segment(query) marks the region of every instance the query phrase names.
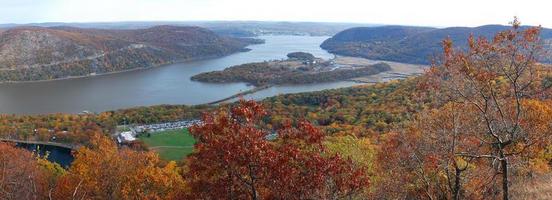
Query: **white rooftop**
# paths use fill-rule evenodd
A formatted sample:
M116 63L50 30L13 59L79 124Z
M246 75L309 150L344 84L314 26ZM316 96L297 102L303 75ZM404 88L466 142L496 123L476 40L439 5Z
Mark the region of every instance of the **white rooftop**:
M136 140L136 139L133 134L132 132L128 131L126 132L124 132L120 133L120 135L124 141L132 141Z

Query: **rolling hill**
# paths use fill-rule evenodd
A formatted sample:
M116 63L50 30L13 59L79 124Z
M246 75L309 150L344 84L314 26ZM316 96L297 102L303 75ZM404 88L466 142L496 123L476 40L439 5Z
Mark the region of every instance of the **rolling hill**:
M17 27L0 32L0 81L26 81L47 80L116 72L140 68L146 68L179 61L221 56L245 50L247 45L258 42L254 40L233 38L220 36L209 30L202 28L194 27L157 26L145 29L126 30L88 29L69 27Z
M266 34L275 35L301 35L324 36L331 36L343 30L354 27L363 26L375 26L379 24L338 23L326 22L297 22L275 21L228 21L223 21L141 21L119 22L106 22L84 23L71 23L53 22L41 23L19 24L0 24L0 28L11 28L19 26L32 26L47 27L66 26L82 28L119 29L143 29L161 25L182 26L195 26L209 29L220 35L239 37L247 37Z
M442 40L448 37L453 41L455 45L461 48L467 47L467 38L472 34L476 36L490 37L500 31L509 29L509 26L495 25L487 25L473 28L466 27L434 28L424 27L398 26L363 27L347 29L326 40L321 46L324 49L328 50L329 52L341 55L361 57L378 60L384 60L416 64L429 64L432 58L442 51L441 44ZM551 41L552 37L552 29L543 29L541 35L544 40Z

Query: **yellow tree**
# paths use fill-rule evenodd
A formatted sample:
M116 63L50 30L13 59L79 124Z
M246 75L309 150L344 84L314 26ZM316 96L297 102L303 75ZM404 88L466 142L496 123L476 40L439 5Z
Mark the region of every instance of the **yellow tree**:
M72 164L66 175L61 178L58 182L54 195L55 199L171 199L184 187L184 183L181 177L177 172L174 163L168 165L164 167L160 166L160 161L157 154L150 152L139 152L128 149L119 150L112 140L104 136L98 134L93 137L90 148L80 148L75 154L75 160Z
M361 167L365 170L367 175L371 176L370 179L374 181L377 177L376 178L374 174L374 166L376 154L376 145L371 143L370 139L366 138L359 138L350 134L345 136L340 136L326 137L326 140L324 142L324 147L327 148L326 154L331 155L337 154L350 159L356 165ZM357 195L359 198L362 197L366 198L370 192L369 187L363 188L362 193Z

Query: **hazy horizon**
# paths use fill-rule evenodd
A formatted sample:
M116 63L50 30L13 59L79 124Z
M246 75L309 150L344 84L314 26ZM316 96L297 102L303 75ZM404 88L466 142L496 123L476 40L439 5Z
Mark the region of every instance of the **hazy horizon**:
M352 0L328 1L318 1L310 0L298 1L288 0L272 1L238 0L231 1L215 0L188 0L184 1L172 0L120 0L116 1L104 0L91 1L77 0L53 0L49 1L31 0L20 0L16 2L5 0L0 0L0 24L57 23L98 23L121 22L162 22L229 21L319 22L402 25L429 26L437 27L464 26L472 27L489 24L507 24L514 16L518 16L525 25L542 25L546 27L552 27L552 12L547 11L550 3L531 0L521 3L511 0L500 1L496 0L485 1L469 0L460 2L456 1L425 0L413 1L392 0L373 2L368 2Z

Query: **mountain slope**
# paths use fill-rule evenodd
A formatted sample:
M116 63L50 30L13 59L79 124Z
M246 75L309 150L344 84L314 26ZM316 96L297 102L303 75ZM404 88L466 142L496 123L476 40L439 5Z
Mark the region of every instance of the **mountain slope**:
M220 36L206 29L195 27L158 26L147 29L121 30L84 29L69 27L55 27L51 28L33 27L20 27L0 32L0 81L25 81L46 80L122 71L126 70L156 66L181 60L197 59L211 57L215 57L246 50L249 41Z
M463 27L454 27L438 29L434 28L419 27L399 26L365 27L348 29L337 34L323 43L321 47L332 53L341 55L361 57L378 60L385 60L408 63L419 64L428 64L435 55L442 51L441 44L442 40L448 37L453 41L455 45L461 48L467 47L467 43L466 39L472 34L475 36L483 36L488 38L492 36L497 32L509 29L509 26L493 25L488 25L473 28ZM541 36L545 39L552 39L552 29L543 29Z

